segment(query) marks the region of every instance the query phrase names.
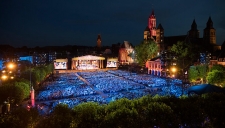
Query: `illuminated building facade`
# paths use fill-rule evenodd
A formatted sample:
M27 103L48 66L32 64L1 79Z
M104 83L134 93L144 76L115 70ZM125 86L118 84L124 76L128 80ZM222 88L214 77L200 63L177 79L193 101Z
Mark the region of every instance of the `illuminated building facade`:
M132 45L132 43L131 45L128 41L124 41L124 43L120 46L119 53L119 58L118 59L120 64L125 65L123 64L128 64L128 65L134 62L134 59L130 56L128 55L131 54L134 50L134 49Z
M162 52L160 51L164 50L164 30L161 24L158 25L158 27L156 27L156 17L154 11L154 9L148 19L148 26L145 28L144 33L144 40L150 40L148 39L154 40L157 44L159 48L159 52Z
M154 11L151 12L153 13L149 16L148 21L148 25L144 31L144 40L152 39L156 42L159 48L159 52L161 53L168 50L175 44L179 41L181 42L192 43L196 49L201 49L201 53L207 51L211 53L215 56L216 52L221 50L221 46L216 44L216 31L213 26L213 22L210 16L206 24L206 27L203 32L203 38L200 38L200 32L197 28L197 24L195 20L195 18L193 21L191 25L191 29L189 30L187 34L183 35L175 36L164 37L164 30L161 24L158 25L157 30L156 27L156 17L154 13ZM166 70L164 69L160 69L162 68L159 60L158 59L156 60L150 60L146 62L146 68L148 68L148 73L150 74L157 75L161 75L164 74L159 72Z

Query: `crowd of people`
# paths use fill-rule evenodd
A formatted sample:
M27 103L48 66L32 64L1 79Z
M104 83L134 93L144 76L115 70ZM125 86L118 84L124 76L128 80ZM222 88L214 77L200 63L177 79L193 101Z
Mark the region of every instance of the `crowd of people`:
M46 114L52 111L55 106L59 104L67 104L71 108L81 103L86 102L97 102L100 104L106 104L112 101L122 98L135 99L147 95L173 95L178 97L186 93L182 89L182 82L177 79L167 79L154 76L146 74L136 74L121 70L113 70L99 71L89 71L65 73L59 74L57 78L53 81L48 83L45 88L37 93L36 98L36 103L38 107L43 114Z

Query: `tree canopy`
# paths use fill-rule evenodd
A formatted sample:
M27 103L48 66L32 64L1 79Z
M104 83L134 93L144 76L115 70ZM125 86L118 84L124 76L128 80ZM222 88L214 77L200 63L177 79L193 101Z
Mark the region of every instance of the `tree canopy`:
M192 51L194 50L192 45L191 43L181 42L183 41L179 41L171 47L170 51L174 53L175 53L175 54L177 57L177 68L183 71L187 70L192 63L194 59L195 61L196 57L196 53Z
M146 65L144 64L148 61L147 60L151 59L156 56L158 51L158 47L156 43L157 42L155 42L152 40L144 40L144 41L140 43L140 44L135 47L135 50L137 58L138 64L141 66Z
M225 67L222 65L220 65L216 64L218 65L213 65L211 69L210 70L210 71L207 75L206 80L207 78L208 83L220 86L225 86Z
M209 93L201 96L185 97L180 97L180 98L169 96L146 96L136 99L132 100L126 99L121 99L111 102L106 105L101 105L97 103L91 102L86 102L78 105L71 109L68 105L62 104L57 105L53 110L51 114L47 116L39 116L38 112L35 107L29 111L19 108L11 114L7 114L0 117L0 127L37 127L50 128L54 127L61 128L67 127L74 128L82 128L91 127L106 128L104 127L111 128L128 127L137 128L160 127L166 128L187 127L225 127L224 115L225 95L218 93Z

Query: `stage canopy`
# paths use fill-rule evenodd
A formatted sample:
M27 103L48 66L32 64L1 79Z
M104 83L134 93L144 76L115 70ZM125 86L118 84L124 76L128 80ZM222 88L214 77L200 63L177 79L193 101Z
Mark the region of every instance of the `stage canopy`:
M90 55L85 55L87 56L84 56L72 58L72 60L105 60L105 58L103 57Z
M72 58L72 62L71 69L81 70L92 69L97 69L105 67L102 65L104 65L103 62L105 59L104 57L89 55L87 55L85 56L76 57Z

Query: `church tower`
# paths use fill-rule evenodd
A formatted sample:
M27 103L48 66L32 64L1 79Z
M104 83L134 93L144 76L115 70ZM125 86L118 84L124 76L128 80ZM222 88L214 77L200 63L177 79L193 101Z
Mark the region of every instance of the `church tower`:
M199 38L199 30L197 29L197 25L195 21L195 20L194 18L192 25L191 26L191 30L188 31L188 34L190 38Z
M148 22L148 27L150 31L150 35L153 37L157 36L156 35L156 18L154 13L154 9L149 17Z
M156 41L159 48L160 52L164 50L164 30L161 24L159 24L156 31Z
M205 43L210 44L216 44L216 31L213 27L213 23L211 19L211 18L210 16L206 24L206 28L204 30L203 39Z
M147 26L145 30L144 31L144 40L148 40L150 37L150 30L148 26Z
M102 35L98 34L97 41L97 48L101 48L101 36Z

